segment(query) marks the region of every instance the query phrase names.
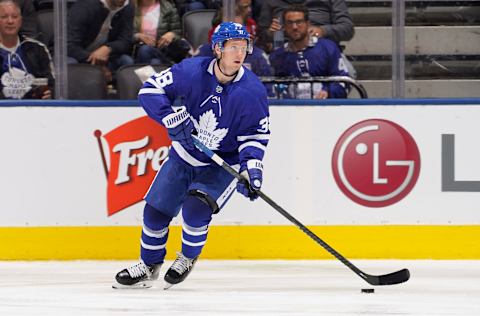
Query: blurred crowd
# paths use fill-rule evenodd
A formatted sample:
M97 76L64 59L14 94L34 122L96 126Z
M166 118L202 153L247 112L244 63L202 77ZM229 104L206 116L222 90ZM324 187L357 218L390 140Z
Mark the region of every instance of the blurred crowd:
M193 47L182 31L182 18L187 12L206 9L216 10L208 37L209 40L216 26L224 20L221 0L67 0L68 7L67 26L67 38L68 64L89 64L101 67L106 81L114 90L121 88L116 86L116 74L119 69L131 65L172 65L186 58L203 57L213 57L211 46L208 41L197 47ZM254 43L254 51L246 58L245 65L259 76L302 77L323 76L346 76L355 77L355 70L343 54L340 44L353 38L355 29L344 0L235 0L233 21L246 26ZM32 98L48 99L54 97L53 37L46 37L38 28L38 12L53 9L53 0L0 0L0 59L2 66L0 97L13 99ZM293 85L284 91L285 97L308 98L346 98L349 90L348 84L336 82L320 82L312 84L306 83ZM264 84L270 96L277 93L271 84Z

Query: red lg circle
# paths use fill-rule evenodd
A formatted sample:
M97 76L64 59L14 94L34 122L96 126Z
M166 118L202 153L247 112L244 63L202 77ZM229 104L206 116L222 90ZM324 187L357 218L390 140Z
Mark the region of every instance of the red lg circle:
M403 128L397 124L390 121L379 119L372 119L357 123L344 132L336 144L332 158L332 167L335 181L344 194L357 203L369 207L383 207L396 203L405 197L414 187L420 173L420 156L418 148L412 136Z

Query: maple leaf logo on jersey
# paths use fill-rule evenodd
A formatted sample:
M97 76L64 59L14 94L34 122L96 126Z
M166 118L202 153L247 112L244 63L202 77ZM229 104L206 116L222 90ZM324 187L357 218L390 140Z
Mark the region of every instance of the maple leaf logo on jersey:
M192 116L192 120L198 133L198 137L201 142L211 150L218 150L220 143L228 133L228 128L217 129L218 124L217 119L212 109L200 115L198 123Z

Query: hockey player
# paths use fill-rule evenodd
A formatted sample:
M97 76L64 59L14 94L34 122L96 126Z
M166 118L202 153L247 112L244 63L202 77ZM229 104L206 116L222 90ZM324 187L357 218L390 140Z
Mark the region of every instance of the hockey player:
M340 51L336 43L326 38L319 38L309 35L309 23L308 9L302 5L291 5L284 10L283 14L283 18L285 26L285 33L289 40L288 43L272 52L270 56L270 62L274 70L276 76L294 76L299 77L322 76L348 76L349 74L346 66L342 59ZM315 83L313 86L313 97L318 99L335 98L347 98L348 87L344 83L334 82L329 83ZM310 98L310 83L299 83L296 88L296 98Z
M166 288L183 281L191 271L205 244L212 215L220 211L236 188L240 193L253 200L257 197L255 191L261 188L263 177L262 161L269 138L269 113L265 88L253 73L242 66L247 54L253 50L248 32L240 23L224 22L217 27L212 38L212 46L216 58L189 58L160 73L156 74L146 81L139 93L139 101L149 116L167 128L172 142L168 160L164 162L146 195L141 240L141 262L116 274L115 288L126 287L151 287L153 281L158 278L160 267L164 261L170 221L182 210L182 249L165 275ZM208 147L230 164L236 166L248 182L239 182L193 146L192 131Z
M263 50L254 45L255 39L254 34L249 31L250 37L252 43L252 53L248 54L243 64L243 66L250 70L258 76L272 76L272 68L269 63L268 57ZM214 57L214 52L210 43L212 39L209 39L209 42L201 45L198 49L197 57ZM246 26L247 32L249 29L248 25L245 21L242 16L238 15L234 17L234 22L241 23ZM267 96L275 96L272 88L272 84L266 84L264 85L267 90ZM216 28L215 26L212 31L212 36L214 31ZM253 30L255 28L250 28Z

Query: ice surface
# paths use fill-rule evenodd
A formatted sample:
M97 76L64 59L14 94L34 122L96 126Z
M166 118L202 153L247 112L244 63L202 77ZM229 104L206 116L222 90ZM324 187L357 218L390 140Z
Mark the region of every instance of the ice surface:
M170 315L390 315L480 315L480 261L415 261L393 260L352 260L360 269L370 274L384 274L404 268L410 269L411 279L407 283L391 286L377 286L374 294L361 293L361 288L373 288L336 260L306 261L225 261L199 260L195 268L185 282L164 292L162 279L152 289L116 290L111 288L115 273L134 262L128 261L42 261L38 262L8 261L0 262L1 279L0 296L0 315ZM167 262L161 269L162 275L171 262Z

